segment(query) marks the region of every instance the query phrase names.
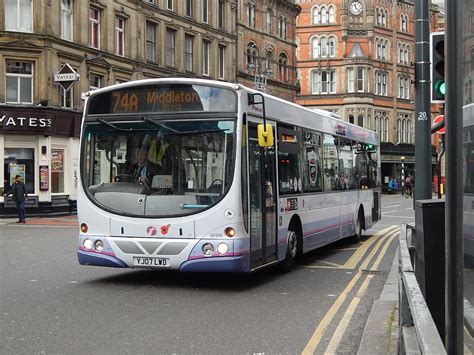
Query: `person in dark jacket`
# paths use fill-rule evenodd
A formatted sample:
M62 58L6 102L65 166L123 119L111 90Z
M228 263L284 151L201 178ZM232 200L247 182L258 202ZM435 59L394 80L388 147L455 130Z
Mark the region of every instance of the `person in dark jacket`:
M160 166L152 162L148 158L148 146L143 146L138 149L137 154L137 163L133 165L132 169L132 173L138 182L148 185L150 188L153 178L153 176L158 175L160 171Z
M9 193L6 194L5 197L9 196L11 194L18 210L19 219L16 223L26 223L25 216L25 202L28 197L26 190L25 184L24 184L20 175L15 175L15 182L12 186Z

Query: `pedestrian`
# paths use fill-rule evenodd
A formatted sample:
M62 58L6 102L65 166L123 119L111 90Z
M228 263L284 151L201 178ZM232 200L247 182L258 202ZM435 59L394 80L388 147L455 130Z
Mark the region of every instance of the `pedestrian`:
M388 186L388 190L389 194L391 194L393 189L393 181L391 177L389 180Z
M20 175L15 175L15 183L11 187L8 193L4 195L5 198L11 194L16 205L18 212L19 219L16 223L26 223L25 216L25 202L28 197L26 190L25 184L24 184Z
M398 191L399 184L397 179L394 179L393 186L393 188L396 194Z
M408 175L405 180L405 182L406 192L407 196L411 197L412 195L412 186L411 175Z

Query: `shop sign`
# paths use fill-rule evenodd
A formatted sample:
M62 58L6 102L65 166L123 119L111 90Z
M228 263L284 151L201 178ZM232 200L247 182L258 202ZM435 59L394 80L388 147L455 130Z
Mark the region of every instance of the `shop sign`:
M47 112L35 111L23 111L8 110L2 111L0 109L0 130L11 131L23 131L43 133L52 132L53 130L53 115Z
M54 75L54 82L58 83L65 91L69 90L69 89L74 83L74 82L78 80L80 76L67 62L66 64L62 65L58 73L59 74Z

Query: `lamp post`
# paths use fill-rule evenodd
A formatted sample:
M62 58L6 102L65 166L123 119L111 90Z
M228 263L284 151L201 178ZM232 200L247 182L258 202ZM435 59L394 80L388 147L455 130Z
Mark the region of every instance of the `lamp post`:
M249 62L247 66L248 70L250 71L254 70L254 85L255 89L262 92L266 92L267 81L271 74L273 73L270 67L266 67L262 74L259 74L258 58L256 58L255 63ZM248 54L253 60L254 56L253 50L257 48L255 43L252 46L248 48Z
M402 195L406 194L405 193L405 176L404 165L405 157L403 156L401 156L401 179Z

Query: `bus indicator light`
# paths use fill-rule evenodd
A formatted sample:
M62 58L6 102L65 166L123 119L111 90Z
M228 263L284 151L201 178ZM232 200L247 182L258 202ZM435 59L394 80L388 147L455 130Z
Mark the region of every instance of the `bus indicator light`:
M82 223L80 227L80 229L82 233L86 233L88 232L88 228L87 224L83 223Z
M235 230L231 227L229 227L225 229L225 234L230 238L234 237L235 235Z

